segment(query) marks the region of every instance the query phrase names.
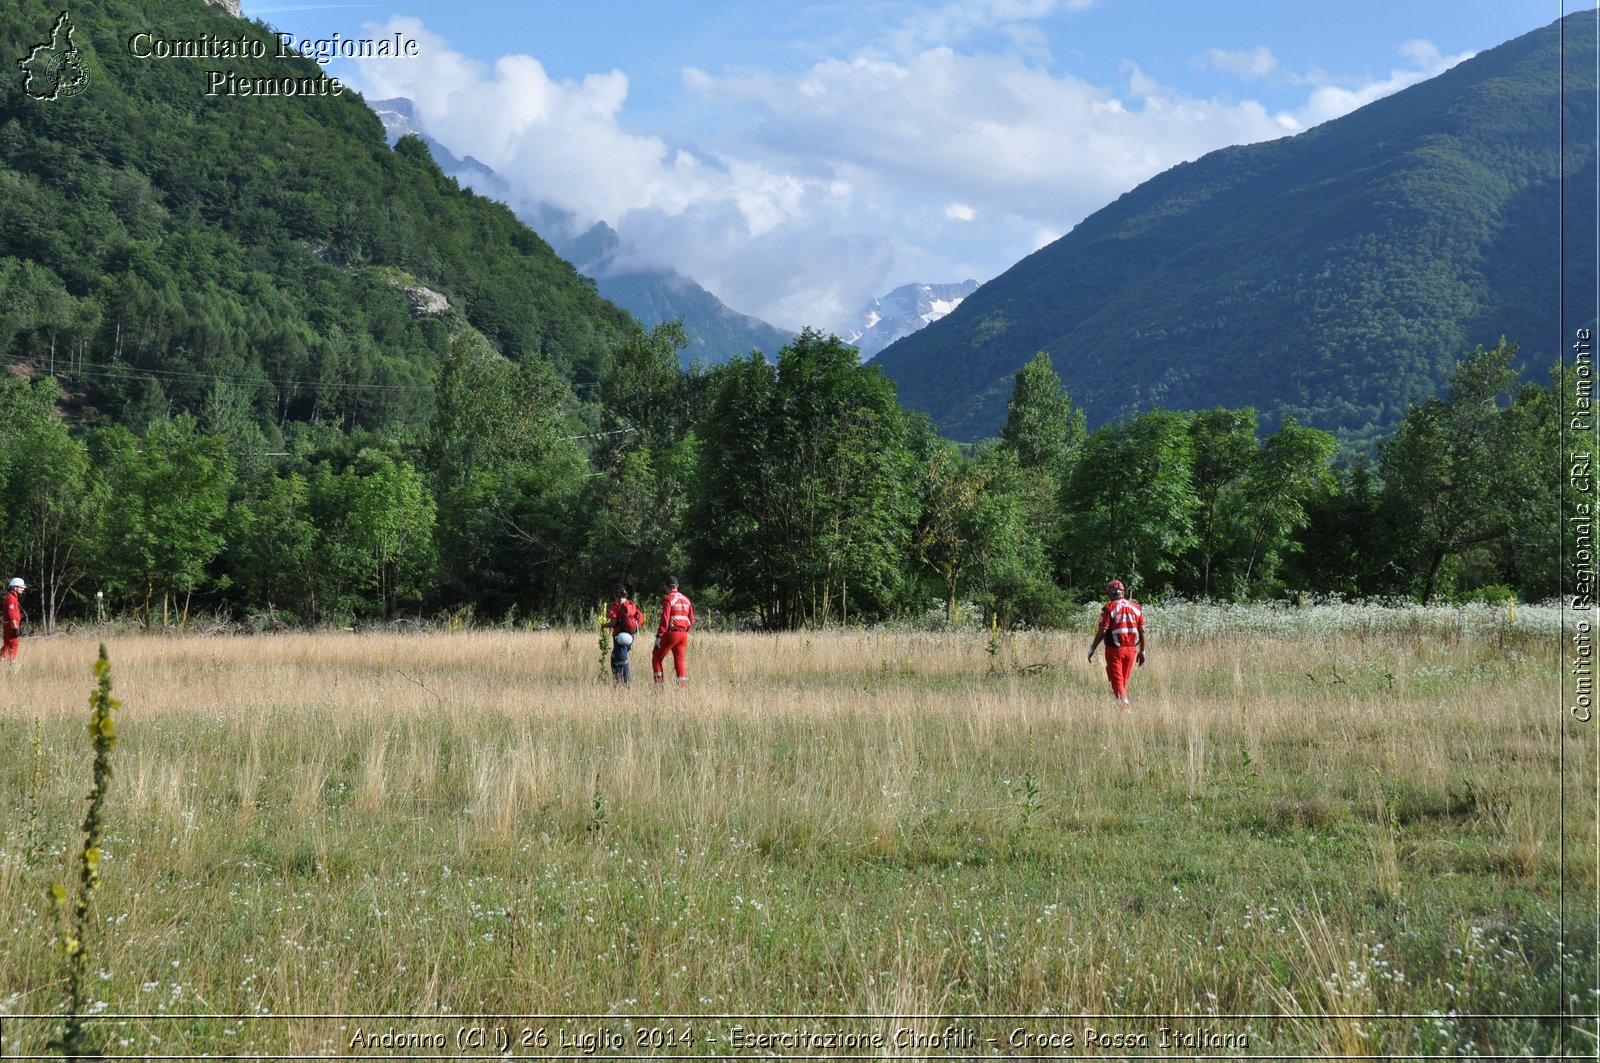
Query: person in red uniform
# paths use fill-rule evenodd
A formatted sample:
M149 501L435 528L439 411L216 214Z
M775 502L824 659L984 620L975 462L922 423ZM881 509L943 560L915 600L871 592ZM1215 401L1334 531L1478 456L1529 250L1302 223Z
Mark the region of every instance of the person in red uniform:
M1127 683L1135 663L1141 666L1145 663L1146 634L1142 609L1137 602L1127 597L1123 582L1113 579L1106 587L1109 600L1102 609L1097 633L1088 652L1088 660L1093 661L1096 650L1104 640L1106 646L1105 667L1114 697L1125 713L1131 710L1127 692Z
M631 679L629 653L634 636L640 629L644 621L643 614L635 603L629 599L625 586L617 584L613 592L613 600L607 611L607 620L613 632L613 645L611 657L611 667L615 684L628 685Z
M20 602L21 593L26 589L25 581L18 577L10 580L8 590L0 607L0 658L10 663L16 660L21 629L22 617Z
M678 686L686 686L685 654L688 634L694 623L694 614L691 600L679 591L676 577L669 576L666 580L666 592L662 602L658 631L652 659L654 681L658 684L664 683L663 662L669 651L673 658Z

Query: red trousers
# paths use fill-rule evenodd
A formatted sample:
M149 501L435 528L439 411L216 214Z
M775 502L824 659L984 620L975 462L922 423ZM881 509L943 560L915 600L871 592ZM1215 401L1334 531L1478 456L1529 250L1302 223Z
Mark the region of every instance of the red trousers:
M688 632L683 631L670 631L659 635L659 641L652 654L652 664L654 677L657 682L664 681L663 662L669 651L673 658L676 675L680 682L686 679L685 658Z
M1119 647L1105 646L1105 667L1114 697L1120 700L1127 698L1127 683L1140 651L1137 646L1123 646Z
M19 633L12 632L4 634L0 641L0 659L15 660L17 656L19 641Z

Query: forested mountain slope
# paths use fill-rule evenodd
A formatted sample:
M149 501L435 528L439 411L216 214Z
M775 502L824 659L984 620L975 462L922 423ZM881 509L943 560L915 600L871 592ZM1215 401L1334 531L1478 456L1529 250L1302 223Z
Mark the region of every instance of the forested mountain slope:
M594 378L601 354L631 322L503 206L460 189L414 140L389 150L380 122L354 93L330 94L314 62L281 57L270 30L197 0L81 0L69 12L81 91L35 99L46 83L13 72L0 81L0 347L7 361L63 371L86 409L119 419L140 403L194 409L223 381L263 424L313 419L352 427L422 420L431 404L431 384L453 331L474 327L512 360L543 354L568 378ZM24 0L0 9L0 49L15 58L51 42L61 7ZM199 42L203 49L263 54L148 58L155 41ZM237 95L237 86L256 77L300 83L293 97Z
M1001 424L1014 373L1038 351L1046 350L1092 426L1156 407L1255 406L1268 426L1288 415L1354 439L1372 438L1395 425L1409 402L1438 393L1459 353L1506 335L1521 344L1523 364L1539 375L1555 360L1563 267L1569 330L1593 322L1594 256L1561 256L1558 216L1563 161L1569 188L1564 212L1568 247L1591 246L1595 223L1595 12L1558 22L1481 54L1441 75L1295 137L1217 151L1163 173L1131 191L978 290L948 317L886 349L877 359L909 407L930 413L943 433L968 440L994 434Z

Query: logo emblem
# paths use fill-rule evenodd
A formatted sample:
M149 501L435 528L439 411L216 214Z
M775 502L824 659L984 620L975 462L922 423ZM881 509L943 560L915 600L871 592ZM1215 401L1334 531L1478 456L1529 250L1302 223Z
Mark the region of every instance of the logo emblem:
M82 55L72 42L73 28L68 13L64 11L56 22L49 40L34 47L19 63L24 73L24 92L33 99L52 101L79 95L87 87L88 78Z

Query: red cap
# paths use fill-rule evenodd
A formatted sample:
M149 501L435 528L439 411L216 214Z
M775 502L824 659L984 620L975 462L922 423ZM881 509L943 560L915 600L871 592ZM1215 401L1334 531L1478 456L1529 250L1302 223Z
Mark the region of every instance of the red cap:
M1105 592L1109 595L1123 595L1125 592L1124 584L1119 580L1114 579L1107 584Z

